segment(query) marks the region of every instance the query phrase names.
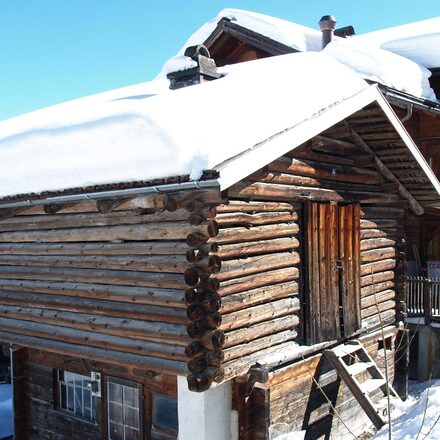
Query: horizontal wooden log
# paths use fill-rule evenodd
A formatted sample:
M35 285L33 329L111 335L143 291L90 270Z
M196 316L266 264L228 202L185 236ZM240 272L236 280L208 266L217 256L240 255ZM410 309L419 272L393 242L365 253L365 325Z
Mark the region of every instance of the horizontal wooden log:
M287 223L285 224L269 225L246 228L242 227L221 229L216 237L210 241L218 245L223 244L236 243L284 237L288 237L297 234L299 231L299 226L295 223Z
M257 226L261 225L283 223L290 222L294 222L298 220L298 216L297 212L285 212L282 211L278 212L261 212L253 214L249 213L220 213L215 218L220 227L235 225L238 226Z
M365 286L377 284L382 282L394 280L395 275L394 271L390 270L387 270L387 271L376 273L371 274L371 272L367 275L362 276L361 279L361 287L365 287Z
M239 344L246 343L251 341L268 335L280 333L284 331L293 329L299 325L299 318L295 315L289 315L287 316L275 319L270 322L265 322L246 327L228 332L224 336L224 348L228 348Z
M43 244L37 243L0 243L0 254L23 255L151 255L185 255L188 249L186 242L172 241L152 242L132 242L110 243L103 242L91 243L47 243Z
M195 227L185 222L166 222L162 223L151 223L143 225L131 225L103 227L60 229L35 231L7 232L0 233L0 242L70 242L93 241L134 240L134 241L145 240L178 240L185 239L188 234L195 232L209 236L208 231L208 225Z
M300 260L299 253L295 252L285 252L281 253L276 253L267 255L255 256L241 259L224 261L221 264L221 271L214 276L220 281L222 281L268 271L285 267L293 266L298 264Z
M213 244L211 251L222 259L228 259L240 257L245 257L253 255L266 254L281 251L296 249L299 247L299 242L297 238L293 237L287 237L283 238L279 238L238 243L234 244Z
M372 238L381 238L396 237L397 233L395 228L383 228L379 229L361 229L360 234L361 241L362 240Z
M361 298L365 298L372 295L389 289L393 289L395 286L395 282L392 280L388 280L390 281L387 281L371 284L361 288Z
M241 181L230 188L228 191L230 197L250 198L259 200L263 199L286 200L305 200L328 201L359 201L362 203L393 203L399 201L399 197L391 193L348 191L339 191L330 189L309 187L283 184L259 182Z
M375 306L377 301L377 304L391 300L394 300L396 293L394 290L390 289L382 291L381 291L368 296L361 299L361 309L366 309ZM395 305L395 300L394 303Z
M358 153L362 151L361 149L352 142L339 139L337 138L344 137L349 137L347 128L338 126L339 127L333 127L326 132L325 135L319 135L314 137L312 145L322 151L335 154L340 154L342 155Z
M404 209L392 207L386 206L388 207L372 206L362 206L360 212L361 218L391 218L391 219L403 217L405 213Z
M224 361L227 362L233 359L250 354L268 347L282 343L287 341L296 339L298 334L296 330L288 330L282 332L260 338L247 343L240 344L224 350Z
M396 303L394 299L378 303L377 305L375 304L369 307L363 308L361 310L361 315L362 319L365 319L371 317L378 316L379 312L382 313L389 310L394 310L396 306Z
M386 181L378 172L372 170L361 168L337 165L333 165L303 160L294 159L284 156L267 165L269 170L283 173L287 173L331 180L338 180L346 182L376 184L380 184Z
M291 282L271 285L223 297L221 307L221 313L224 314L235 311L245 309L269 301L275 301L279 299L290 297L297 294L299 290L298 282Z
M298 346L294 341L289 341L256 352L224 363L222 366L224 370L224 381L247 373L250 367L257 362L270 369L288 361L294 351Z
M250 212L280 212L282 211L291 212L296 210L300 207L296 204L275 202L257 201L229 200L227 204L220 204L215 207L217 213L223 213Z
M40 215L30 216L17 216L7 221L0 222L0 232L11 231L25 231L55 229L96 227L101 226L130 225L151 223L185 221L187 218L186 210L180 210L173 213L165 212L157 212L146 215L134 214L130 212L122 211L105 214L98 213L66 214L50 215L44 216Z
M361 229L369 229L390 228L397 228L399 224L396 219L361 219L360 221L360 225Z
M393 269L396 267L396 260L394 259L388 259L384 260L378 261L370 263L362 264L361 263L361 267L360 272L361 276L382 272Z
M118 270L148 272L157 272L184 273L189 266L184 256L173 256L169 255L165 256L100 256L45 256L3 255L0 254L0 265L7 265L39 267L64 268L110 269L111 270Z
M17 292L11 291L0 290L0 303L4 304L20 306L30 306L45 309L49 309L62 311L88 313L94 315L99 315L149 320L153 321L184 324L188 321L184 310L180 308L162 307L143 304L137 304L134 308L133 304L127 303L73 297L69 297L60 295L47 295L39 293L34 294L30 293L23 293L17 294Z
M30 321L63 326L80 330L99 331L123 337L130 337L155 341L162 341L171 342L179 341L187 342L188 338L185 325L169 323L163 323L141 320L103 316L97 316L88 314L72 312L65 312L48 309L2 305L0 308L0 316Z
M0 340L20 346L34 348L54 353L78 358L104 362L125 367L132 365L136 365L149 368L163 374L186 374L188 370L185 362L164 359L148 356L142 356L129 353L86 346L86 345L71 344L64 342L50 340L31 336L15 334L10 332L0 331Z
M288 314L291 315L299 312L300 307L299 298L285 298L264 304L246 308L246 309L222 315L222 323L220 327L224 332L266 321L270 321L277 318Z
M178 274L147 272L139 272L108 270L80 269L69 269L14 266L0 266L0 279L13 279L28 280L51 281L85 282L106 284L143 286L178 289L185 289L186 287L182 274Z
M221 382L224 378L224 372L222 367L207 367L203 372L199 373L192 373L187 376L188 388L190 391L197 392L202 392L208 390L213 382Z
M361 262L363 263L367 263L396 257L396 249L392 247L387 247L389 248L383 248L370 250L361 252Z
M354 166L358 164L351 158L346 156L338 156L334 154L327 154L324 152L315 144L309 148L302 151L295 151L287 156L293 157L297 159L303 159L315 162L320 162L339 165L343 165Z
M275 183L280 184L319 188L344 192L350 191L367 192L381 192L383 184L379 185L374 185L362 182L356 183L348 183L339 181L329 180L286 173L260 170L248 177L248 181L256 182Z
M151 356L172 359L183 361L187 360L184 347L177 345L171 345L163 343L151 342L110 335L105 333L101 333L86 331L59 326L22 320L4 318L0 317L0 328L4 331L30 336L45 338L45 339L66 342L76 344L102 348L146 356Z
M294 267L280 269L257 274L221 282L220 288L218 289L218 294L222 297L236 293L246 291L257 288L296 280L299 276L299 270Z
M396 312L393 308L380 313L380 317L376 314L370 317L362 319L362 326L370 328L379 328L382 324L383 326L392 324L395 322Z
M360 247L361 251L365 251L389 247L394 247L398 241L394 238L390 237L385 237L387 238L379 238L365 239L361 240Z
M130 286L119 286L88 283L46 281L4 279L0 279L0 288L11 291L20 292L30 292L70 296L87 299L92 298L140 304L148 304L169 307L185 308L184 298L184 294L183 290L152 288L138 286L134 287Z

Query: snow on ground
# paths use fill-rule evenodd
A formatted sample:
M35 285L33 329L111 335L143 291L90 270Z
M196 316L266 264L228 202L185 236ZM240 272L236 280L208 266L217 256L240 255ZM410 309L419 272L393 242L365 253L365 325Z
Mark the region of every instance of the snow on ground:
M402 440L413 440L417 439L424 440L440 440L440 379L431 383L427 382L413 385L410 390L410 397L404 402L398 403L392 411L392 438ZM370 438L372 440L388 440L388 425L386 425Z
M7 437L13 434L12 408L11 388L11 384L0 384L0 439Z
M350 69L325 54L311 52L285 55L228 66L223 69L224 77L214 81L172 91L162 87L164 81L157 81L86 98L34 112L0 123L0 163L5 164L0 175L0 197L111 183L136 181L190 174L192 179L199 179L203 170L211 169L281 132L317 115L323 110L356 94L369 86Z

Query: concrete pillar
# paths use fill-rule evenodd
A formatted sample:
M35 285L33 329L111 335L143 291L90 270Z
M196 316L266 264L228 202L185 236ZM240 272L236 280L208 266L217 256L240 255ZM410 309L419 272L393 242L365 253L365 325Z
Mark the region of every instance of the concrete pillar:
M231 426L236 423L236 418L232 417L232 389L231 382L227 382L202 393L198 393L189 391L186 378L178 376L178 400L179 440L230 440L235 437L235 433L239 427L233 426L231 435ZM235 423L231 422L235 419Z

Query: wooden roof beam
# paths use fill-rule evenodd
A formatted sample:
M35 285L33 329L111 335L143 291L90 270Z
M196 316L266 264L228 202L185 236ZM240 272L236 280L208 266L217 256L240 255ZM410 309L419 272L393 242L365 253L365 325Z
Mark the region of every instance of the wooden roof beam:
M374 156L375 160L375 166L383 176L393 182L397 183L399 195L407 200L411 208L417 215L421 215L425 212L423 207L419 203L411 194L401 183L396 177L387 167L375 154L371 148L368 145L349 124L346 122L347 127L349 127L354 143L360 147L366 152Z

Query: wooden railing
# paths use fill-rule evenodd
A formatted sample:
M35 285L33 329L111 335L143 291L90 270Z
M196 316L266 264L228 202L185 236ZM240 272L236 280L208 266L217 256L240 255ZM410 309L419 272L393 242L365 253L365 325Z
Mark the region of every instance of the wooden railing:
M408 296L407 300L408 314L409 317L424 317L426 325L432 322L440 322L440 279L433 279L421 277L408 277Z

